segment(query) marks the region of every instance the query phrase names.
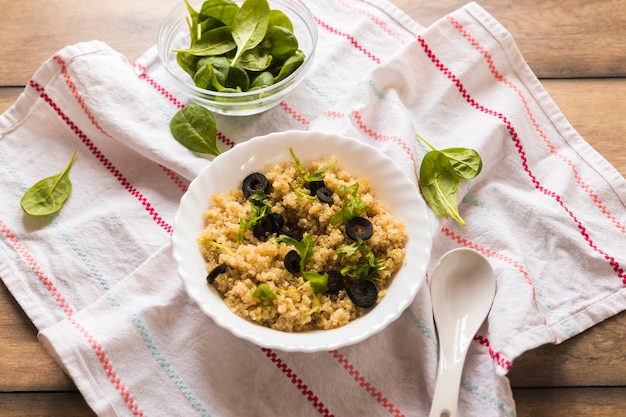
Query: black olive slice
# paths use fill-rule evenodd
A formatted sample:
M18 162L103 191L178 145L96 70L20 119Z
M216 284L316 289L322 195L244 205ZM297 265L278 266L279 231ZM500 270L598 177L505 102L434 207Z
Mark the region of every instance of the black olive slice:
M274 231L274 224L270 216L265 216L256 223L253 228L253 235L258 239L265 239L271 235Z
M309 188L311 195L316 195L318 189L325 187L325 184L323 180L315 180L317 181L312 181L308 183Z
M247 176L243 181L242 186L242 190L246 198L247 198L254 194L258 191L261 190L268 194L270 186L268 179L262 173L256 172Z
M227 268L227 266L225 263L221 263L211 270L207 276L206 280L208 284L212 284L215 280L217 276L225 272Z
M268 216L272 223L273 227L273 233L277 233L283 228L285 224L285 220L283 216L281 214L273 212L268 214Z
M346 233L351 239L356 240L360 238L362 240L367 240L372 236L373 232L373 226L371 222L365 218L356 216L349 220L346 224Z
M296 273L300 272L300 262L301 258L296 250L290 250L286 255L284 260L284 264L287 271L292 273Z
M340 291L340 290L344 288L344 278L340 271L334 270L328 271L327 293L336 293Z
M322 202L329 204L333 204L333 199L332 197L333 193L329 189L325 187L322 187L317 189L316 194L317 198Z
M368 308L372 306L376 303L378 296L378 291L375 284L370 280L362 280L356 281L347 288L347 294L352 301L357 307Z

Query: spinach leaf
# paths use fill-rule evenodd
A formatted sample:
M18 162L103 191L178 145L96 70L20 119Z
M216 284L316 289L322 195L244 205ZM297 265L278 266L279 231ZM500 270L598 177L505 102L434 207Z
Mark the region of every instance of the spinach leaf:
M250 82L248 74L244 69L237 67L230 67L228 71L226 83L226 87L229 88L235 89L238 91L247 91L249 88Z
M21 199L20 204L24 212L32 216L44 216L53 214L57 212L62 208L72 192L72 184L69 177L69 172L76 156L76 151L74 151L69 162L62 172L56 175L41 180L36 183L27 190Z
M232 27L232 36L237 46L237 52L232 61L231 66L235 65L243 53L255 47L264 39L269 23L269 5L267 0L246 0L242 5L234 19Z
M191 41L188 49L174 49L178 65L193 78L197 87L223 92L239 92L260 89L271 85L286 78L302 65L305 59L304 53L299 49L290 18L281 10L270 10L268 0L246 0L240 5L232 0L205 0L198 12L185 0L188 12L187 21ZM219 58L227 62L229 67L244 69L247 73L247 82L237 73L229 76L222 63L211 63L213 70L206 68L205 58ZM238 82L227 83L227 77ZM271 81L267 73L272 75Z
M270 55L270 50L264 46L258 44L256 47L243 53L237 65L239 67L246 70L254 72L258 72L266 70L270 65L272 63L273 59L272 55Z
M177 63L184 71L193 77L196 71L197 63L199 58L187 52L179 52L176 56Z
M211 17L218 20L227 26L231 26L238 11L239 7L236 3L231 0L210 0L204 2L199 13L201 17Z
M217 147L216 142L217 135L215 118L212 112L202 106L194 104L191 104L178 111L170 121L170 130L172 135L177 141L190 150L195 152L212 154L218 156L220 152Z
M250 86L250 90L260 89L269 86L273 84L274 77L273 76L269 71L265 71L263 72L262 72L252 81Z
M269 26L280 26L287 29L293 33L294 30L292 23L288 16L284 12L274 9L276 10L270 10L269 19Z
M482 160L477 151L467 148L451 148L438 150L424 138L420 134L415 135L431 149L425 156L421 163L419 184L424 196L434 213L440 216L449 216L455 219L461 226L467 225L458 212L458 197L457 192L460 180L467 180L475 178L482 171Z
M458 200L457 191L459 184L459 178L451 163L445 154L437 150L430 150L424 157L420 166L419 181L420 187L426 200L435 214L441 216L449 216L453 218L460 224L464 226L466 224L459 214L458 209Z
M197 87L210 90L219 91L225 88L219 81L216 74L215 69L211 64L206 64L198 70L194 75L193 79Z
M276 83L286 78L294 72L303 63L305 59L305 55L302 51L298 50L295 54L289 57L285 62L280 69L279 74L274 78L274 82Z
M279 26L269 26L267 32L266 39L269 44L269 53L276 59L280 61L285 61L291 56L295 54L298 49L298 41L293 32L286 28Z
M221 55L234 50L237 46L234 41L229 27L225 26L222 26L203 32L200 38L193 42L191 48L182 50L176 48L173 52L182 53L187 53L196 56L210 56Z
M465 148L449 148L441 150L450 161L460 179L473 179L482 171L482 160L476 150Z

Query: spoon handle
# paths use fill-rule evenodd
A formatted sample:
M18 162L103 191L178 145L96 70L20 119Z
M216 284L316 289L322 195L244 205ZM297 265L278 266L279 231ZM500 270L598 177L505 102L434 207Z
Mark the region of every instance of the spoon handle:
M457 361L451 360L446 356L444 352L440 351L440 355L437 378L434 395L429 417L457 417L458 402L464 360Z

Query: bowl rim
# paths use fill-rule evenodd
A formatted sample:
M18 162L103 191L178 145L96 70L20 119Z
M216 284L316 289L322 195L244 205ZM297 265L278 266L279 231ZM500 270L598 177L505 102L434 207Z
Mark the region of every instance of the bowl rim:
M371 145L349 137L314 131L285 131L255 137L222 154L209 163L191 183L181 202L175 217L172 250L178 273L183 282L186 292L217 325L230 331L233 335L263 347L285 351L304 352L328 351L360 342L382 330L399 317L411 303L424 283L432 245L431 229L424 202L416 186L400 168L387 156ZM405 264L395 275L386 295L379 304L366 314L339 328L327 330L316 330L290 333L268 328L241 318L227 307L215 289L206 284L205 278L207 273L204 261L197 246L196 239L204 228L202 213L196 206L204 204L205 209L209 204L209 197L220 178L232 178L224 172L239 172L241 177L231 180L239 182L246 175L262 166L267 168L277 162L287 160L288 150L277 154L274 160L266 162L262 153L272 149L288 148L292 146L304 165L320 157L337 156L341 167L357 165L345 163L347 155L370 156L370 163L385 171L381 176L394 181L388 194L396 193L403 207L391 207L384 199L395 218L400 212L409 232ZM233 185L224 185L220 192L227 192ZM372 187L378 199L378 193L373 180ZM312 151L311 154L302 154L303 149ZM359 177L364 175L355 174L346 168L351 174ZM371 172L371 165L363 170ZM409 227L407 219L413 222ZM335 151L327 152L334 147Z
M232 100L232 104L253 104L251 100L242 100L249 97L269 98L278 92L283 92L298 76L303 77L303 73L307 73L313 61L317 47L319 33L315 17L307 5L301 0L267 0L271 3L273 1L295 3L305 11L305 15L311 24L305 24L311 35L311 51L306 54L304 62L291 74L279 82L257 90L241 92L222 92L200 88L193 83L193 79L186 80L177 75L171 67L167 58L170 52L165 49L170 38L183 30L166 30L169 19L180 13L182 8L187 9L183 0L170 9L159 25L157 36L157 53L159 60L169 76L179 85L203 96L228 99ZM184 19L171 26L174 29L184 23ZM229 101L215 103L221 105L229 105ZM245 0L232 0L241 3ZM196 2L202 4L204 0L200 0ZM183 17L188 14L184 12ZM301 14L297 13L303 19Z

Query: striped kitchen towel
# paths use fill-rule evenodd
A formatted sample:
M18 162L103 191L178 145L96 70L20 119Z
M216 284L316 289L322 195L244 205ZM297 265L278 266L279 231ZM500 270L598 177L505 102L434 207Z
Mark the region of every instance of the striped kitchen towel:
M437 340L427 285L397 321L364 342L332 351L309 354L283 352L259 347L236 338L206 318L184 292L171 256L172 223L179 201L191 179L211 161L188 152L170 137L168 126L172 115L187 103L167 79L152 48L134 64L97 41L65 47L40 67L15 105L0 117L0 173L4 190L0 204L0 276L38 329L43 345L71 377L98 416L428 416L437 369ZM290 129L328 131L359 138L392 157L414 182L426 149L416 136L421 135L439 148L464 146L479 150L484 162L483 173L460 186L460 210L468 226L431 215L434 240L431 266L447 250L466 245L489 257L498 278L498 290L490 316L472 342L463 376L459 411L462 416L515 416L515 402L506 376L516 356L539 345L563 341L626 308L626 255L622 249L626 230L626 180L575 132L525 63L508 31L473 2L424 29L385 0L309 0L319 28L319 52L309 78L277 107L261 115L243 118L217 117L220 145L224 150L253 136ZM19 202L25 190L37 180L61 171L75 149L78 153L71 172L75 191L59 214L45 219L23 215Z

